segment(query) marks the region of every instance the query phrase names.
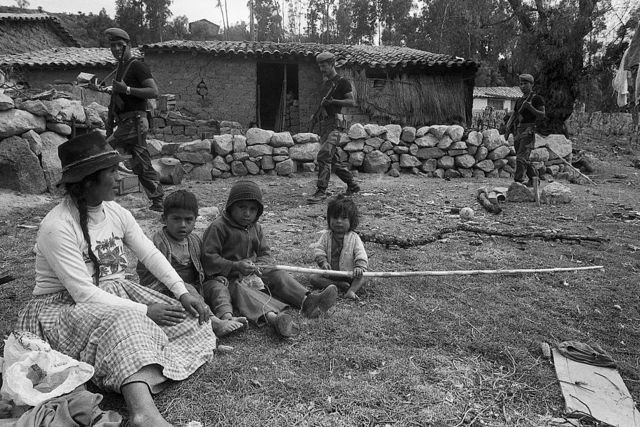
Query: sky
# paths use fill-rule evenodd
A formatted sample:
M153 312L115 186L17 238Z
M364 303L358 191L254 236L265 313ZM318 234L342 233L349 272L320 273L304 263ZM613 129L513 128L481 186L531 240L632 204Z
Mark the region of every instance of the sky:
M96 15L103 7L112 18L115 16L115 0L29 0L29 8L35 9L41 6L45 11L52 12L61 12L76 13L79 11L86 13L92 12ZM172 4L170 7L174 17L182 15L186 15L190 21L195 21L203 18L222 26L222 16L219 8L217 6L217 0L173 0ZM227 0L227 7L229 18L229 23L232 24L243 20L249 22L249 12L246 4L247 0ZM0 0L0 6L16 6L15 0Z

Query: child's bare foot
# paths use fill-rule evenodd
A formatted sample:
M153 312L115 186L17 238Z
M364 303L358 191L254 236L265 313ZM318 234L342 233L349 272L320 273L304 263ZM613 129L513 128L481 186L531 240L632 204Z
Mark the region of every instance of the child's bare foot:
M129 419L129 426L134 427L146 427L150 426L159 427L172 427L173 425L167 422L160 414L155 414L139 413L137 414L132 414Z
M231 317L231 319L230 320L242 323L244 327L247 327L248 325L248 321L246 317L238 316L240 317Z
M244 327L246 323L246 318L245 323L235 320L236 318L226 320L219 319L215 317L211 317L212 324L212 328L214 332L217 337L222 337L230 334L231 333Z
M359 300L359 297L354 293L356 292L351 291L347 291L344 296L346 299L355 300Z

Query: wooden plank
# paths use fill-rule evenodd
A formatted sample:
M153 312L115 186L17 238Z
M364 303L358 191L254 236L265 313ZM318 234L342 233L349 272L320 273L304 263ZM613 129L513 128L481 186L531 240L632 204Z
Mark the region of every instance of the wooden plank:
M587 414L600 421L613 426L624 427L640 427L640 412L636 409L632 398L625 384L616 369L594 366L574 361L565 357L559 353L557 349L553 349L553 357L556 372L565 401L567 414Z

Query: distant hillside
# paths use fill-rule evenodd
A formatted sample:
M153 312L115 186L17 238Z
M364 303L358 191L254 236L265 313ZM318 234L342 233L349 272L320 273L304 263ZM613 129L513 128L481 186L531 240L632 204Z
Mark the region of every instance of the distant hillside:
M101 45L101 36L104 29L111 27L115 25L114 21L107 15L93 14L51 13L41 8L35 9L22 9L12 6L0 6L0 13L46 13L57 18L67 30L82 47L107 47L106 43Z

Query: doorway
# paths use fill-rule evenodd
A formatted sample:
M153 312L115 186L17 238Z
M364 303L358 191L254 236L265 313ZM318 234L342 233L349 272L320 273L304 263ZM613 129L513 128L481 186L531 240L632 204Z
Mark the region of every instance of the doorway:
M293 133L299 132L298 85L298 64L293 64L257 62L257 107L256 116L258 121L257 126L263 129L272 130L279 132L287 130Z

